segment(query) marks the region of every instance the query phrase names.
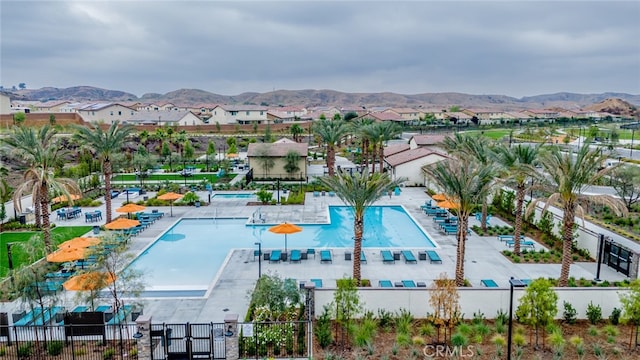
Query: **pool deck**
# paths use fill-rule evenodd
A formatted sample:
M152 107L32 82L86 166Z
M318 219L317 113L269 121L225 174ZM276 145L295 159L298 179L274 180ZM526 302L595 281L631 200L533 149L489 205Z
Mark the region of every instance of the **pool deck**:
M257 248L232 250L204 298L153 298L137 299L144 305L144 313L152 316L154 322L222 322L226 314L232 313L237 314L243 319L249 304L248 294L257 280L259 261L252 256ZM131 240L131 251L138 254L157 239L165 231L182 217L189 218L237 217L250 218L259 210L266 222L276 224L285 221L295 223L326 223L328 214L326 207L330 205L344 205L337 197L317 196L307 193L304 205L247 206L247 199L214 199L210 205L197 208L173 206L173 217L169 217L170 207L153 207L165 212L165 216ZM436 250L442 259L442 264L431 264L429 260L406 264L403 258L393 264L383 263L379 250L364 248L367 263L362 265L362 277L371 280L372 286L376 287L379 279L387 279L393 282L408 279L429 283L444 272L453 278L456 256L455 235L444 235L432 219L419 208L428 198L423 188L404 188L399 196L383 197L375 205L402 205L438 246ZM507 249L506 244L495 237L481 237L472 232L466 242L465 276L474 287L479 287L481 279L493 279L501 287L507 287L509 277L532 279L540 277L559 277L560 264L513 264L498 252ZM352 274L353 261L345 260L344 253L353 249L331 249L333 256L332 263L321 263L319 255L298 263L261 261L262 273L276 273L283 277L304 281L321 277L325 288L335 287L336 280ZM591 279L595 277L596 263L576 263L571 266L571 277ZM53 213L51 220L60 226L81 225L103 225L105 221L97 223L84 223L84 216L76 219L57 221ZM61 292L60 305L72 308L80 302L73 292ZM606 266L602 266L600 278L604 280L621 280L626 278ZM0 304L0 311L15 312L22 306L17 302ZM125 198L117 197L112 204L113 209L118 208ZM492 218L491 225L501 225L500 219ZM200 192L199 197L207 200L208 192ZM418 251L424 249L410 249L418 259ZM479 223L473 218L470 225ZM295 249L295 243L290 243L290 248ZM540 249L542 245L536 243L535 248ZM114 217L121 215L114 212Z

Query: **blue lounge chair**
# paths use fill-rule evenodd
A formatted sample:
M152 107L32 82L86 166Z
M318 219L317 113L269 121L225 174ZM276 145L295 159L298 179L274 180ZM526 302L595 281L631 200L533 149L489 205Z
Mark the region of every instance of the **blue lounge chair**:
M312 255L313 255L313 256L315 260L315 253L316 255L315 249L311 248L307 249L307 255L308 257Z
M105 313L107 312L111 312L112 307L109 305L99 305L95 310L95 312L101 312Z
M417 263L417 260L411 250L402 250L401 252L405 260L405 263Z
M432 263L442 263L442 261L438 254L435 251L431 250L427 250L426 253L429 258L431 264Z
M332 263L332 256L330 251L328 250L321 250L320 253L321 259L321 263L329 262Z
M402 280L402 283L403 287L408 288L415 288L416 286L415 282L412 280Z
M275 262L280 262L281 258L281 250L275 250L271 252L269 260L270 263Z
M131 312L134 306L130 305L123 305L118 311L107 323L107 325L114 325L124 323L126 322L126 318Z
M388 250L381 250L381 254L383 259L383 263L395 263L395 260L393 254Z
M88 306L80 305L78 306L77 306L71 311L75 313L81 312L85 312L89 309Z
M526 247L535 248L535 244L533 241L527 240L521 240L520 242L520 246L522 247ZM510 247L510 248L515 246L515 242L514 240L510 240L505 242L508 247Z
M367 261L364 251L361 251L360 259L361 263L366 263Z
M393 286L392 282L389 280L379 280L379 287L384 288L392 288Z
M45 309L44 313L40 316L36 317L34 323L33 321L33 325L38 326L42 326L47 324L53 319L55 319L56 315L64 310L64 307L55 306L50 308Z
M301 254L300 250L293 250L291 251L290 262L300 262L301 260Z
M493 288L497 288L498 286L498 285L494 280L490 279L482 279L481 282L482 285L486 287Z
M14 326L26 326L31 324L36 318L40 317L42 313L42 309L38 307L36 308L26 314L21 318L18 321L14 322Z
M322 279L310 279L310 281L314 283L316 288L322 288L323 286L323 284Z
M256 257L260 257L261 255L259 250L253 250L254 262L256 258Z
M528 286L529 285L531 284L532 280L530 279L520 279L521 282Z

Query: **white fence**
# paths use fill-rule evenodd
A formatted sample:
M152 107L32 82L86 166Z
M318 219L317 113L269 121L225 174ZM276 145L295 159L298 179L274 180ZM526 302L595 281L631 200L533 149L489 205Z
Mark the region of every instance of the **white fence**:
M360 288L359 295L365 311L372 311L375 315L380 308L395 313L401 309L407 310L417 318L424 318L427 314L434 312L429 303L430 289L411 289L395 288L391 289L371 288ZM624 293L626 289L616 288L595 288L555 288L558 298L558 311L555 318L561 318L563 314L563 301L567 301L576 309L578 318L585 319L587 307L590 302L601 306L603 318L607 318L611 313L614 307L620 308L619 293ZM510 294L510 288L458 288L460 306L466 320L472 318L474 312L482 312L486 318L494 318L498 311L508 312L509 308ZM323 306L329 304L333 301L335 289L315 289L315 311L316 317L323 312ZM519 299L524 293L524 289L517 287L514 291L514 312L519 303Z

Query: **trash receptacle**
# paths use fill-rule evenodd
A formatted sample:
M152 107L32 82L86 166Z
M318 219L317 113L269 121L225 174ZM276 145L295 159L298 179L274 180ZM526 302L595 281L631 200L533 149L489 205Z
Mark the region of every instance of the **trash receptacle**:
M198 208L199 208L201 204L200 203L198 200L196 203L195 201L195 207Z
M350 261L351 259L351 252L347 252L349 251L345 252L344 257L344 258L346 261Z
M98 235L100 232L100 227L98 226L93 226L93 234Z
M19 218L19 223L24 225L25 223L26 225L26 215L20 215Z
M400 259L400 252L398 251L394 251L393 253L393 257L395 261L399 261Z

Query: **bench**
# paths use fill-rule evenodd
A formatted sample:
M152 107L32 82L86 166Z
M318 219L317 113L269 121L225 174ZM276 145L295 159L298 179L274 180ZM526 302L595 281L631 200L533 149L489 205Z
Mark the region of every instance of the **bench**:
M439 255L435 251L431 250L427 250L426 252L428 257L430 261L430 263L442 263L442 261Z
M520 246L523 247L529 247L534 249L535 248L535 244L533 241L527 240L521 240L520 242ZM511 240L512 241L506 241L506 245L511 248L515 246L515 241Z
M514 235L497 235L498 240L501 241L513 241L515 239Z
M493 288L497 288L498 286L498 285L494 280L490 279L482 279L481 282L482 285L486 287Z

